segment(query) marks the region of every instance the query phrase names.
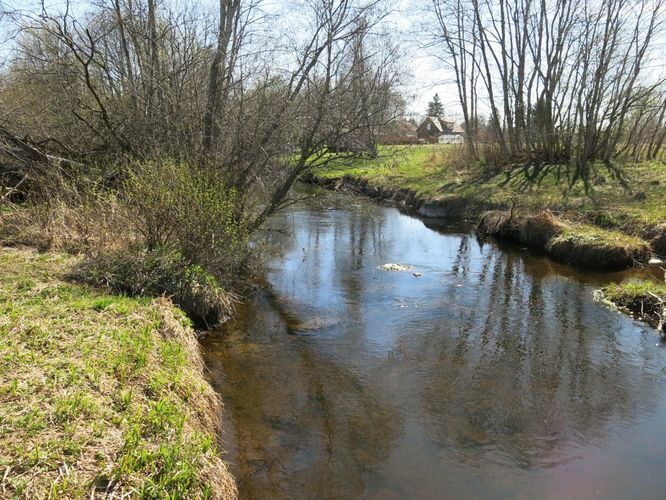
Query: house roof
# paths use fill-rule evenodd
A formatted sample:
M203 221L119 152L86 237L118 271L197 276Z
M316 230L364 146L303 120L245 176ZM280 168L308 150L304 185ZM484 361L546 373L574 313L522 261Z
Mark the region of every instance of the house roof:
M439 132L443 132L443 128L439 118L430 116L427 116L422 123L422 125L429 121L432 123Z
M461 124L457 122L453 124L452 131L454 133L463 134L465 133L463 128Z
M430 121L440 133L444 133L444 129L445 127L449 129L454 133L464 133L464 129L462 127L455 119L446 117L442 118L435 117L431 116L427 116L420 125L422 126L428 121Z

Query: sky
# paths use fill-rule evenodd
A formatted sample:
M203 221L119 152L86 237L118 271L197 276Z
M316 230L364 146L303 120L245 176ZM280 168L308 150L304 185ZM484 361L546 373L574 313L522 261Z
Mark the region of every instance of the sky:
M396 37L400 38L400 44L407 54L403 62L405 69L406 83L404 90L407 101L407 111L409 115L419 115L424 116L428 103L437 92L445 107L446 115L459 116L456 90L445 70L441 67L441 63L422 46L427 40L427 32L424 26L424 8L430 0L386 0L390 13L387 19L395 28ZM4 4L20 10L36 11L40 9L40 0L0 0L0 5ZM261 6L269 12L277 10L291 0L264 0ZM200 2L202 8L214 10L218 0L204 0ZM89 2L78 0L72 0L73 9L85 9ZM46 6L63 5L63 0L46 0ZM0 57L2 57L2 45L0 41ZM5 50L9 44L5 44Z
M425 22L427 16L426 9L431 0L393 0L391 6L393 10L389 17L391 22L395 24L403 42L408 55L405 59L406 70L409 74L406 90L408 113L423 116L429 102L436 92L444 105L446 115L455 117L460 114L457 93L449 72L434 55L432 48L426 48L429 36L428 28Z

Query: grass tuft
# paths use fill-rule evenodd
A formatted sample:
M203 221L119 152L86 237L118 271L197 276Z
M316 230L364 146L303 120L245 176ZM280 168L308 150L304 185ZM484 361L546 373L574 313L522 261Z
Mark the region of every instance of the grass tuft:
M509 212L501 211L493 211L485 214L479 226L479 234L490 235L519 242L532 248L544 251L555 258L581 267L603 269L619 269L629 267L635 263L648 261L650 254L649 244L638 238L580 223L566 223L560 220L549 211L545 210L534 216L511 216Z
M165 247L159 247L154 250L139 251L123 250L102 254L83 260L73 277L90 284L107 286L112 292L136 296L167 296L187 314L197 326L208 328L224 320L230 315L232 308L232 296L223 290L215 277L205 271L199 266L190 264L177 252ZM97 301L92 307L104 309L114 304Z

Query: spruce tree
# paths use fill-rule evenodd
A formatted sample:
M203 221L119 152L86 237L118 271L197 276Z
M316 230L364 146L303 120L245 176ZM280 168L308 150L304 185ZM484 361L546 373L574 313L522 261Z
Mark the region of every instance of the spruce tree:
M442 104L438 94L436 93L431 101L428 103L427 114L429 116L441 118L444 114L444 108Z

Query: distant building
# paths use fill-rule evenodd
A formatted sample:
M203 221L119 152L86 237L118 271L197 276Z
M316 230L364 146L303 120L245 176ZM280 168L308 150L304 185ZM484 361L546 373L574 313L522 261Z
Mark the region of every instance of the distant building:
M464 131L460 125L451 119L427 116L419 126L417 130L417 137L428 142L450 143L461 142Z

